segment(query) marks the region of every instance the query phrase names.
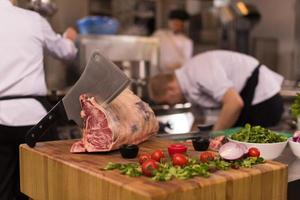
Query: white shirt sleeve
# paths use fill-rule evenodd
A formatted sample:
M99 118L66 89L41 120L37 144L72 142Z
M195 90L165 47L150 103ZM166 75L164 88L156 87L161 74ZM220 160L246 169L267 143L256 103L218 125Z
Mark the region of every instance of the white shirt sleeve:
M71 60L75 58L78 50L77 49L72 41L66 38L64 38L60 35L55 33L51 27L47 20L42 17L41 18L41 25L43 37L43 45L44 49L48 51L51 55L60 59L69 60Z

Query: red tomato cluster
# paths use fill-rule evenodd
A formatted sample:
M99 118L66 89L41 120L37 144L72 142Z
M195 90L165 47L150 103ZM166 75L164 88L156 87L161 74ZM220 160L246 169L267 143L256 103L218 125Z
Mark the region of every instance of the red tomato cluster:
M153 173L154 170L158 169L158 162L160 162L165 158L164 153L162 150L156 150L150 154L146 153L141 154L138 158L140 165L141 163L142 173L146 176L151 176L155 175Z
M154 171L158 169L159 168L159 164L160 162L164 162L165 158L165 155L163 151L159 149L154 151L150 154L148 153L144 153L140 155L139 155L138 159L141 166L142 171L143 175L151 177L152 176L154 176ZM185 154L186 152L187 147L183 145L181 146L177 144L175 145L170 145L168 149L171 159L173 165L183 167L187 165L189 161L189 157ZM211 151L203 151L199 156L199 160L204 163L215 159L217 154ZM248 150L248 156L255 157L259 157L260 153L258 149L253 147ZM173 149L180 151L178 152L172 151L175 150ZM170 150L171 148L171 152L170 154Z
M156 150L150 154L148 153L144 153L139 156L138 159L141 166L143 175L148 176L154 176L153 171L158 169L158 163L163 161L165 158L164 152L161 150ZM186 150L184 151L180 151L182 152L181 153L177 153L172 154L172 162L174 166L185 166L188 162L188 157L182 154L180 154L186 152Z
M146 161L150 159L151 159L151 155L149 154L143 153L145 154L141 154L138 158L140 164L142 164Z

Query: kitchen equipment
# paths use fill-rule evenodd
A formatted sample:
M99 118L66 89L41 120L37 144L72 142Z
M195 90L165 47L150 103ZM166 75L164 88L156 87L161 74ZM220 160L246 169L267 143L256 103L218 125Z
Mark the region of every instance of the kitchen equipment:
M133 158L137 157L139 149L138 145L132 144L123 144L120 148L119 150L122 157L125 158Z
M105 16L88 16L77 21L77 26L80 32L80 34L87 35L89 34L106 35L116 34L118 30L119 24L117 20L113 18Z
M146 37L129 36L119 35L116 36L112 35L107 36L101 35L82 35L79 40L80 48L80 60L81 66L85 66L86 61L94 50L97 49L105 56L112 61L121 68L124 72L132 81L130 85L130 89L138 96L145 101L149 103L149 99L148 88L149 78L155 75L159 72L158 65L159 47L159 43L156 38Z
M198 138L192 139L192 145L193 143L194 150L199 151L206 151L208 148L210 143L208 139L206 138L200 137Z
M212 174L210 178L198 177L186 180L175 180L164 182L156 182L147 177L130 177L123 175L116 171L109 171L101 170L110 162L121 163L138 162L138 159L126 160L122 158L118 151L106 153L88 154L70 154L71 145L76 141L73 140L66 140L62 141L56 141L39 143L34 150L25 145L21 145L20 150L20 175L21 191L33 199L56 199L73 200L78 199L129 200L152 200L156 199L165 200L169 199L184 200L219 200L223 199L230 200L281 200L286 199L287 193L287 165L274 161L268 161L264 164L257 165L253 168L249 168L222 170ZM141 144L139 144L140 152L151 152L156 149L161 149L165 151L167 156L167 147L175 141L153 138ZM193 147L189 144L184 144L188 146L188 152L191 157L199 158L199 152L193 151Z
M191 104L189 103L185 103L183 104L176 104L175 106L163 105L155 105L155 104L151 106L159 122L159 130L158 134L168 135L171 134L182 134L187 133L193 130L194 116L192 112Z
M150 63L151 62L142 60L140 61L131 61L113 62L118 66L119 66L126 75L131 78L131 83L130 88L133 92L143 100L149 103L150 99L148 91L148 86L150 79L150 70L151 68Z
M110 60L114 62L120 62L125 61L129 62L148 61L150 64L150 74L153 75L157 74L159 70L158 68L159 42L157 38L147 37L132 36L118 35L105 35L81 35L79 38L80 58L80 62L81 66L85 66L89 57L95 49L99 50L102 54Z
M34 147L37 141L52 124L54 122L60 118L62 118L75 121L77 125L82 126L82 120L80 116L81 108L79 97L81 94L85 94L95 96L98 102L106 103L110 103L113 99L127 87L130 82L129 78L116 66L107 59L101 55L97 50L92 55L83 73L80 78L67 94L52 108L44 118L27 133L26 138L26 142L30 147Z
M222 5L216 6L214 10L220 20L222 26L221 33L221 42L224 47L229 47L234 43L234 47L231 47L236 51L244 53L249 54L250 48L250 34L251 32L261 19L261 14L258 9L254 4L249 3L245 1L232 1ZM236 41L231 41L233 39Z

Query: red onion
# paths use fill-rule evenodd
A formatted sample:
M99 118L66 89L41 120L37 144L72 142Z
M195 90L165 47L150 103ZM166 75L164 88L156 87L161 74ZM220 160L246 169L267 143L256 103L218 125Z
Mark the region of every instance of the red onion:
M300 131L299 130L295 132L293 136L294 137L300 137Z
M296 142L300 143L300 136L296 136L298 137L293 137L293 141Z
M229 142L221 146L221 148L219 150L219 154L223 159L230 160L236 160L240 158L245 154L247 153L247 147L246 145L233 142Z
M292 139L295 143L296 142L300 143L300 130L297 130L294 134Z

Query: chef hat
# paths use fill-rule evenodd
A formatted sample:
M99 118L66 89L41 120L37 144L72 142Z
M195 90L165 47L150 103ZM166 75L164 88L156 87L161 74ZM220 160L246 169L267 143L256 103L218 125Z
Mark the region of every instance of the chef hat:
M188 20L190 16L189 15L185 10L178 9L170 11L169 15L169 19L178 19L183 21Z

